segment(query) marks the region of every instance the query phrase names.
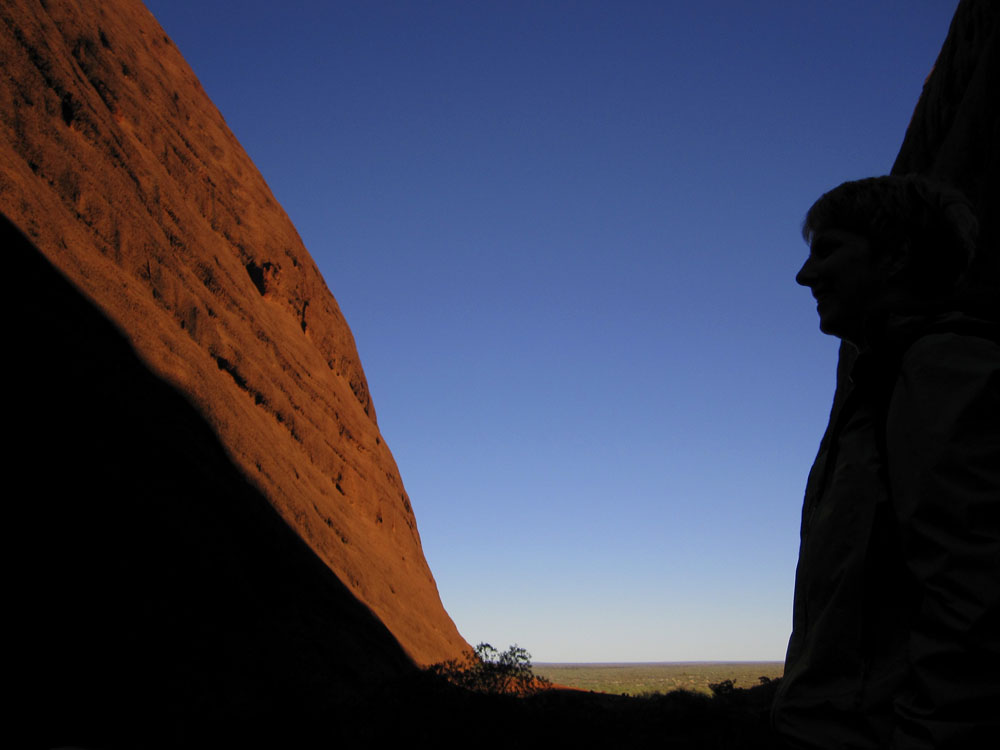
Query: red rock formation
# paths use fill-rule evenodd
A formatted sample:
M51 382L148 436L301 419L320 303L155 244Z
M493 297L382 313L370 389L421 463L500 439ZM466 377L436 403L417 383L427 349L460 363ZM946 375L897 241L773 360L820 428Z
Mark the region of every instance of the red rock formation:
M413 511L391 454L379 432L372 401L349 328L296 231L172 42L139 0L96 2L11 0L0 8L0 208L62 273L117 325L149 368L188 397L212 427L233 462L348 589L382 621L418 665L458 657L468 647L443 608L422 551Z

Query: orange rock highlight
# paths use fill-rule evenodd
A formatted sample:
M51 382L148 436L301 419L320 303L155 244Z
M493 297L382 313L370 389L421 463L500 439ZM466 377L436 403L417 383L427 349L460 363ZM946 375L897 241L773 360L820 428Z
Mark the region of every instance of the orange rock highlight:
M374 407L350 330L316 266L281 207L172 42L145 7L135 0L88 3L12 0L0 8L0 208L40 250L122 330L151 369L188 396L213 427L232 458L283 518L353 593L386 625L416 664L425 665L461 656L470 649L445 611L423 554L414 514L393 458L379 432Z

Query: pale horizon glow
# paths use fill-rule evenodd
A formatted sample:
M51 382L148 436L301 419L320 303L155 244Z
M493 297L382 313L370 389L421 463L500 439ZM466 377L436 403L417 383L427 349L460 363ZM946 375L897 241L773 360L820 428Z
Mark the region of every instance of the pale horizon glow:
M958 2L643 2L258 2L148 0L147 5L178 47L295 224L353 330L382 432L400 469L444 605L469 643L520 644L540 663L781 661L788 638L802 492L831 404L838 341L819 333L812 297L792 280L806 253L798 227L812 200L844 180L888 173Z

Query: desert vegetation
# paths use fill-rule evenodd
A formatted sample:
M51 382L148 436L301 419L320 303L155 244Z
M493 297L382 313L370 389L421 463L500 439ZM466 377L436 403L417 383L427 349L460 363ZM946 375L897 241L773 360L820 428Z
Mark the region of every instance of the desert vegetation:
M433 716L446 711L456 736L479 732L484 725L518 727L518 743L526 747L581 745L647 747L752 749L772 747L768 711L779 679L768 676L780 674L780 664L598 665L532 665L528 651L514 644L503 651L481 642L467 658L438 664L422 672L413 688L389 699L401 713L414 717L408 728L437 739ZM583 669L592 679L613 676L605 691L575 687L557 667ZM655 689L620 690L622 676L630 672L632 677L644 677ZM668 688L669 680L683 677L683 686ZM659 681L649 682L650 674L658 675ZM750 672L761 672L751 679Z
M783 676L783 662L688 662L684 663L628 663L534 664L534 672L558 685L591 691L639 696L683 690L710 695L714 694L713 686L729 683L736 688L749 688Z
M466 660L452 660L434 665L431 669L432 674L443 678L452 684L470 691L496 695L512 695L525 696L551 687L550 680L534 675L529 651L515 644L501 652L488 643L482 642L476 646L473 653Z

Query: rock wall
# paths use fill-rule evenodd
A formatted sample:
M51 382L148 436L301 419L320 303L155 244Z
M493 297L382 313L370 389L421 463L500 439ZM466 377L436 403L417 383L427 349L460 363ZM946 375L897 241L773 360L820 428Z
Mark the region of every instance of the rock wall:
M892 169L891 174L919 173L945 181L960 189L976 208L980 231L977 255L964 295L971 311L1000 321L1000 95L1000 4L992 0L962 0L958 5L945 41L933 68L929 73ZM833 411L846 393L841 384L850 372L856 353L852 346L841 344Z
M4 428L6 432L4 514L6 537L5 631L10 644L4 672L13 690L8 702L8 732L41 747L258 746L261 732L270 733L279 748L299 731L303 740L325 736L329 724L356 728L380 703L369 698L359 720L357 697L391 686L400 691L417 670L394 637L276 513L267 498L247 478L187 396L152 372L114 324L1 215L0 244L8 277L15 280L0 298L5 322Z
M139 1L5 0L0 10L0 208L54 266L122 333L145 366L196 408L235 467L353 595L384 624L415 663L423 665L460 656L468 647L445 611L422 552L414 514L391 453L382 438L352 335L333 297L291 223L170 39ZM103 515L100 487L82 485L76 501ZM39 446L52 472L59 472L64 458L57 449ZM149 485L185 493L169 476L148 476ZM176 441L187 439L166 423L146 423L147 434L161 427ZM48 515L55 537L66 536L65 519ZM200 496L198 502L234 509L231 499ZM139 525L126 533L159 538L160 531ZM42 505L53 500L42 488L31 500ZM136 487L135 504L144 505L144 488ZM152 410L147 420L164 420L164 411ZM105 455L109 468L122 457ZM54 559L73 565L54 548ZM212 463L194 452L187 459ZM188 497L176 505L189 510Z
M978 268L984 293L996 296L1000 265L1000 4L991 0L962 0L957 9L945 42L925 85L892 170L894 174L921 173L948 181L960 189L975 205L980 225Z

